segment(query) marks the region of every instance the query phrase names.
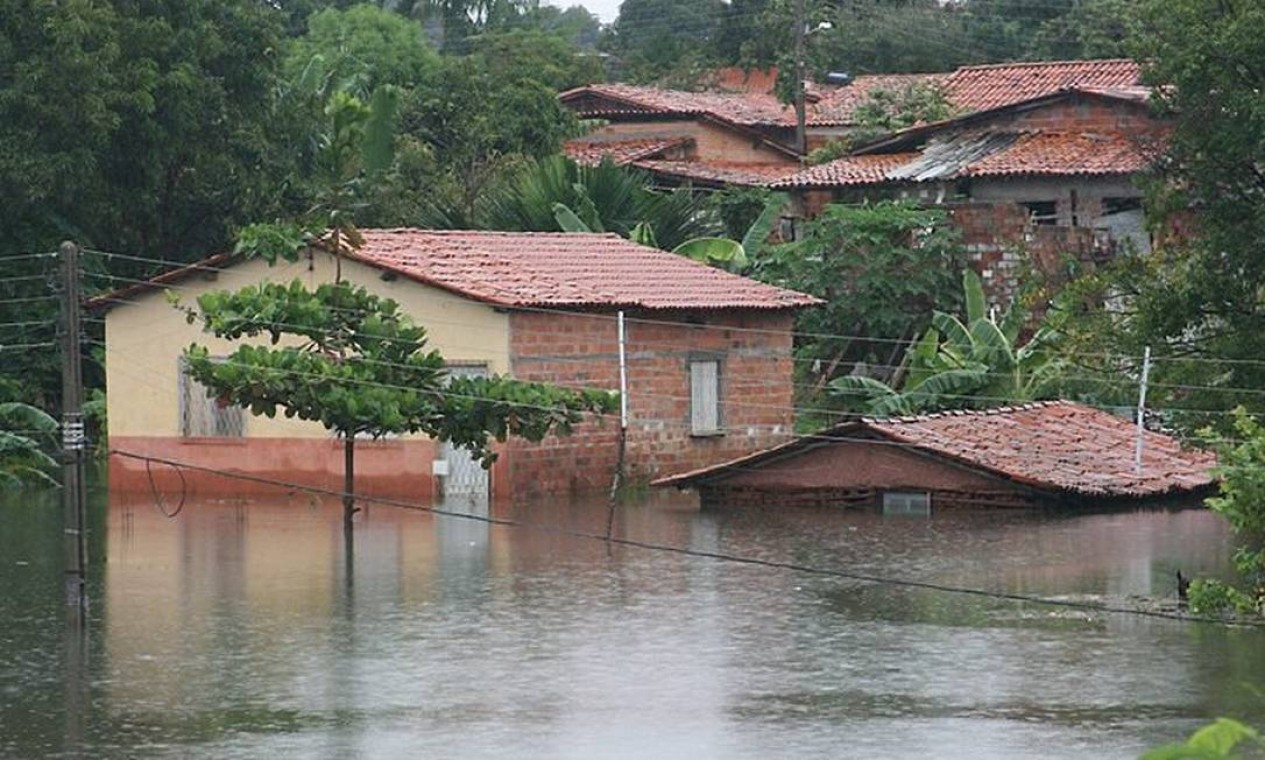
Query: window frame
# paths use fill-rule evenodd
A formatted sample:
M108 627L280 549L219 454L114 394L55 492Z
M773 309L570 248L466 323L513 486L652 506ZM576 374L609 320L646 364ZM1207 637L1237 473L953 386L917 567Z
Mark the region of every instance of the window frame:
M245 408L238 405L221 406L216 398L212 397L205 386L189 375L187 360L182 356L178 358L177 371L178 425L181 439L202 439L239 440L247 437L247 417ZM201 404L202 412L195 421L193 403ZM212 357L212 361L221 362L225 361L224 357ZM235 416L236 420L231 419L230 415Z
M722 357L714 354L700 354L690 356L687 362L687 373L689 393L689 409L690 435L697 438L722 436L726 433L722 411L723 385L724 370ZM706 380L699 373L703 367L714 367L710 380L713 397L709 409L700 409L700 401L705 398L706 389L699 387L700 380Z

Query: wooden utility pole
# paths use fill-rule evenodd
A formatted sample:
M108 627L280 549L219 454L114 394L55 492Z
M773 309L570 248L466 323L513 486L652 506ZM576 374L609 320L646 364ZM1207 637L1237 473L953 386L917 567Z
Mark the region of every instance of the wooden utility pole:
M82 624L87 605L86 582L87 551L86 546L86 495L84 466L86 440L82 409L84 396L81 357L81 335L82 331L79 250L73 242L63 242L59 252L62 274L61 309L63 394L62 401L62 438L64 545L66 602Z
M805 43L806 31L805 0L795 0L794 57L795 75L794 103L796 118L796 150L802 160L807 154L806 126L805 59Z

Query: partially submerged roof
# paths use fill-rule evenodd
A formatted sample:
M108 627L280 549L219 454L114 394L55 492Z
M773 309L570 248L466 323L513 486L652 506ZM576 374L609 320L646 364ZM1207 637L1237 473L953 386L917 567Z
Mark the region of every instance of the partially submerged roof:
M450 231L403 228L361 230L366 243L347 258L482 302L503 307L633 308L658 310L753 309L763 310L797 308L820 303L815 297L737 276L669 252L639 245L613 234ZM109 306L193 274L232 265L239 259L218 256L96 300L95 306Z
M861 419L735 460L658 480L654 484L684 487L721 486L728 476L791 461L802 452L844 442L896 446L921 455L935 457L1047 494L1116 498L1159 497L1203 490L1214 482L1210 471L1216 461L1211 453L1183 449L1175 438L1160 433L1145 432L1142 472L1134 471L1136 428L1132 422L1103 411L1063 400L981 411L959 411L892 419ZM837 474L839 487L847 487L855 475L841 468ZM917 487L917 469L912 468L909 487Z

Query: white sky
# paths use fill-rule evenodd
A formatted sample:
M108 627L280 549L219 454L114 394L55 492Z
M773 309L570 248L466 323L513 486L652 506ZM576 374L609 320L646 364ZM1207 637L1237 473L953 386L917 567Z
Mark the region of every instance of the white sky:
M600 18L603 23L608 24L614 21L618 14L618 10L621 0L546 0L547 4L553 5L564 8L576 5L581 5Z

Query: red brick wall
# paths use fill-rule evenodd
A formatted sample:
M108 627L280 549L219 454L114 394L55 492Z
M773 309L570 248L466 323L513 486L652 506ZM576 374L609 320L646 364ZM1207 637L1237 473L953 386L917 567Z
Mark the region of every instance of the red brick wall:
M1008 124L1017 128L1074 131L1094 131L1136 133L1155 130L1159 126L1144 104L1134 104L1081 96L1075 96L1032 110L1019 112L1007 120L999 119L990 124Z
M973 267L981 274L991 302L1003 306L1009 303L1020 285L1019 278L1027 269L1056 283L1062 275L1068 258L1091 265L1103 258L1103 249L1093 230L1085 227L1065 227L1032 224L1027 208L1012 202L953 203L950 207L951 221L961 230L963 243Z
M793 418L791 336L793 316L790 312L694 312L627 315L627 343L630 423L628 435L627 460L630 483L719 462L782 442L792 434ZM617 327L615 314L586 315L522 312L511 315L511 361L514 377L576 387L619 389ZM513 498L601 491L609 487L616 465L616 446L619 423L617 416L579 426L570 437L552 438L540 444L512 441L506 445ZM712 437L692 437L690 423L689 360L714 357L721 360L721 418L726 434Z

